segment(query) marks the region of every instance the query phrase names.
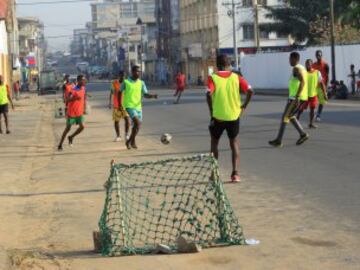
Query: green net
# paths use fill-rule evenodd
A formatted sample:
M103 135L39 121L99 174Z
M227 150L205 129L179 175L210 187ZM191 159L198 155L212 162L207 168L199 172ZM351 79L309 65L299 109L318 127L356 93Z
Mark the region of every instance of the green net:
M137 254L145 254L153 251L157 244L167 245L176 252L176 241L179 236L183 236L186 240L198 244L203 247L208 247L220 245L243 245L245 241L242 229L225 194L222 182L220 181L217 161L210 155L199 155L191 157L128 165L120 164L112 165L111 174L106 185L106 196L105 205L99 223L101 239L102 255L113 256Z

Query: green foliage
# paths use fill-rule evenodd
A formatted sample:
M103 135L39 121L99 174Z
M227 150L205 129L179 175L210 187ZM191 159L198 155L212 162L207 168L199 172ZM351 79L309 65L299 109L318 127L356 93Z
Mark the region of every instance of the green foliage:
M330 0L286 0L286 6L267 7L269 14L266 16L275 20L275 22L263 26L263 29L267 31L273 31L283 35L290 35L295 39L296 43L307 41L310 45L316 43L318 39L317 34L311 31L311 24L315 22L320 18L329 18L330 10ZM359 13L351 8L354 4L358 9L359 3L358 5L359 0L343 0L339 1L335 1L334 7L336 20L340 22L342 17L347 24L354 21L354 17L358 17Z

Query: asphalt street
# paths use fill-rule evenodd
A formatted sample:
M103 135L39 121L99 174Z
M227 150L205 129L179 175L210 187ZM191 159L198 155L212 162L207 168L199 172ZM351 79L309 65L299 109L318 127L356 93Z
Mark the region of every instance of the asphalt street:
M323 115L323 121L316 130L307 130L310 134L310 140L301 147L295 145L298 136L293 127L289 126L285 134L284 147L280 149L275 149L269 146L267 142L276 136L286 97L256 96L241 119L241 175L243 181L258 181L271 185L281 186L286 192L286 196L295 196L299 194L316 208L331 213L335 221L343 219L351 220L356 223L360 223L360 165L360 104L356 101L333 101L327 106ZM209 115L203 90L190 90L186 92L179 105L173 105L172 90L160 90L150 89L160 95L158 101L144 101L144 122L138 143L141 147L141 136L151 136L157 138L163 133L169 133L173 136L172 145L177 150L170 154L176 156L192 155L198 153L205 153L209 151L209 138L208 129ZM220 164L224 182L230 177L231 167L230 153L226 136L223 136L220 148ZM105 83L89 83L88 92L97 92L93 99L95 106L107 106L109 85ZM308 118L305 114L302 120L303 125L307 127Z

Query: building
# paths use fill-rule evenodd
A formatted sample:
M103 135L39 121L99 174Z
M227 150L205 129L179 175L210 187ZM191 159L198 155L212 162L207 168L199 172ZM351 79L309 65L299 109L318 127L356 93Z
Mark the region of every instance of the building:
M188 76L188 81L193 82L202 81L214 70L215 64L215 58L217 53L226 53L233 57L234 53L232 7L232 1L228 0L184 0L180 2L180 23L181 53L182 68ZM252 53L256 53L263 50L281 50L286 47L289 47L291 42L288 37L280 37L275 33L267 33L260 30L260 25L271 21L266 16L266 10L263 6L270 5L282 5L284 0L235 0L235 23L237 47L239 55Z
M10 63L9 59L10 59L9 45L8 30L8 10L9 6L8 5L8 1L1 1L0 4L0 75L2 75L5 82L5 84L10 84L11 80L11 69L9 63Z
M93 44L97 49L95 53L91 58L98 63L106 64L108 66L117 66L118 69L128 70L128 67L135 64L140 64L144 71L149 67L153 66L151 63L156 60L156 34L155 5L155 0L103 0L105 1L91 4L92 16L92 26Z
M180 62L180 52L178 45L180 43L179 32L179 1L177 0L170 1L166 0L156 0L156 14L157 36L157 49L156 47L157 61L155 69L157 82L163 83L165 82L170 83L176 72L180 70L179 64Z
M46 46L44 35L44 26L41 21L37 18L33 17L18 17L19 35L19 51L21 67L21 78L23 82L27 81L30 83L30 87L35 89L38 81L39 74L45 66L44 65Z

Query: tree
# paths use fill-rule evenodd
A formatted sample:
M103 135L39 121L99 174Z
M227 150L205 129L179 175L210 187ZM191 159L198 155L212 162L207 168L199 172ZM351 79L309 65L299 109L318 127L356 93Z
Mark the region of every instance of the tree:
M267 31L274 32L283 35L290 35L294 38L296 43L300 43L306 41L310 44L315 44L317 40L317 36L311 29L311 24L315 22L320 18L328 17L330 6L328 0L284 0L286 5L273 7L267 7L269 13L266 17L271 18L276 22L264 25L263 29ZM358 2L359 0L343 0L339 1L335 1L335 8L336 14L335 14L337 21L343 15L349 12L349 6L354 2Z

